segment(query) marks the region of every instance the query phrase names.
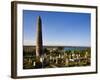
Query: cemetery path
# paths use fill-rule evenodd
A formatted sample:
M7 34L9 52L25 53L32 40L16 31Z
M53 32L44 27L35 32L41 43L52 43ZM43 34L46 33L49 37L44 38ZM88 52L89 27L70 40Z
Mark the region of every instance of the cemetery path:
M51 67L56 68L58 66L52 65L50 65Z

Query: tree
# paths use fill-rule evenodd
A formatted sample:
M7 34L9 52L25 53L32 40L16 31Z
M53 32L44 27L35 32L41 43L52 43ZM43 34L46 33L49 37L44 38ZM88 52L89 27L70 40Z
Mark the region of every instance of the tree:
M57 49L59 54L62 54L60 55L64 54L64 47L58 47Z
M44 54L45 52L48 56L50 53L50 51L46 48L44 48L43 51Z

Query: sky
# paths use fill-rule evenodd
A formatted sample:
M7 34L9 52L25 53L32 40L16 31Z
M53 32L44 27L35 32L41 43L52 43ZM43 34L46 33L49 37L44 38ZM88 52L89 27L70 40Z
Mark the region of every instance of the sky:
M83 13L67 12L58 12L42 11L25 10L23 10L23 45L36 45L36 33L37 21L37 17L40 16L42 20L42 33L43 41L43 45L52 45L57 46L55 45L70 46L90 46L91 44L91 24L90 22L91 18L91 14L89 13Z

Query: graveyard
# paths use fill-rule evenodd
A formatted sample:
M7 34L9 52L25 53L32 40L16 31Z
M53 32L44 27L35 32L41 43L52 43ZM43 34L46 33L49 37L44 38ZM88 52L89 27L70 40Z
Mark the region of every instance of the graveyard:
M87 66L91 65L91 48L89 47L73 46L75 47L71 46L70 47L68 46L45 46L43 45L42 30L42 20L40 16L38 16L37 19L36 34L36 45L33 46L35 47L28 45L30 46L26 46L26 48L23 44L23 69L31 69L46 68L55 68L60 67L58 68L63 67L72 67ZM66 49L67 48L69 49Z
M76 67L85 66L89 66L91 63L91 59L90 61L91 57L91 53L90 55L91 51L90 48L88 48L81 50L64 50L64 48L62 47L54 47L48 48L50 47L45 47L43 50L43 55L42 55L37 58L36 54L35 49L35 47L33 47L34 49L30 49L30 47L28 48L27 46L25 49L27 48L29 50L24 50L23 55L23 69L31 69L46 68L55 68L60 67L58 68L63 67Z

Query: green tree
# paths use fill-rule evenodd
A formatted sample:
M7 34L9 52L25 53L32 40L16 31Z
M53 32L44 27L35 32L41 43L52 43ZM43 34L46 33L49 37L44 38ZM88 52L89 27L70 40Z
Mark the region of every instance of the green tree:
M44 54L45 52L48 56L50 53L50 51L46 48L44 48L43 51Z

